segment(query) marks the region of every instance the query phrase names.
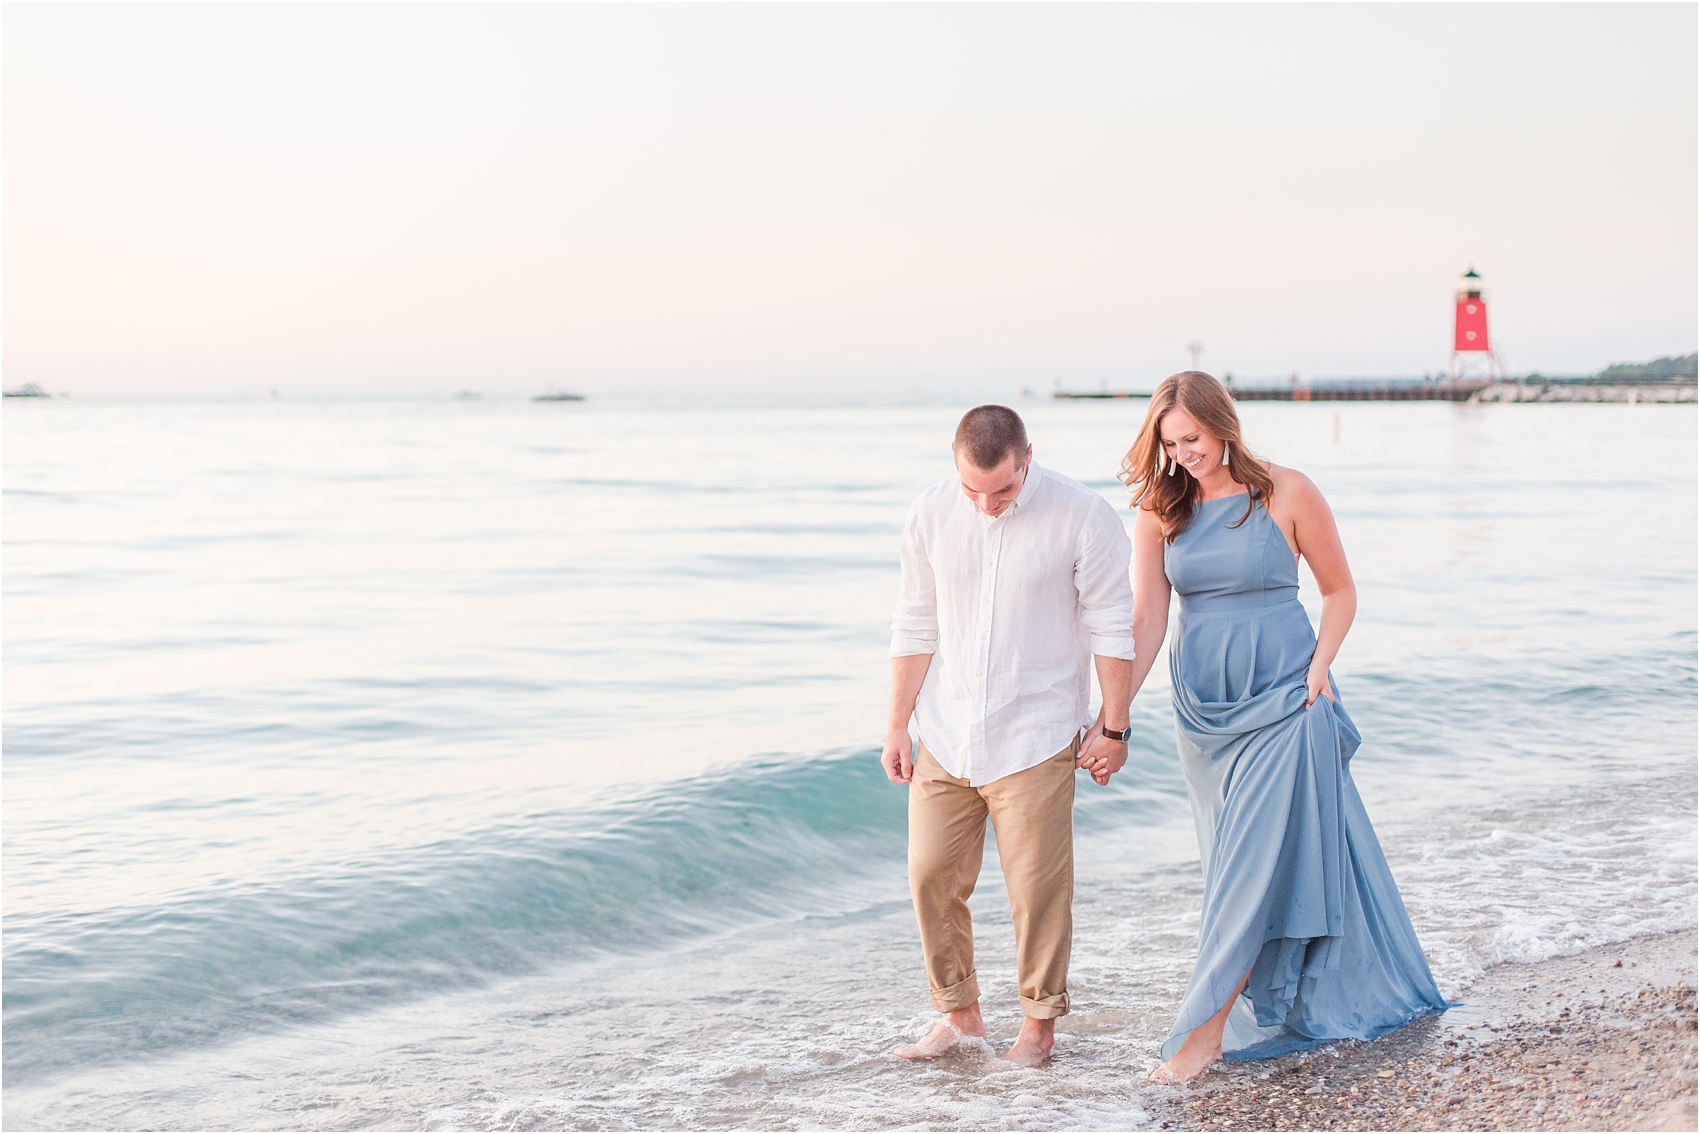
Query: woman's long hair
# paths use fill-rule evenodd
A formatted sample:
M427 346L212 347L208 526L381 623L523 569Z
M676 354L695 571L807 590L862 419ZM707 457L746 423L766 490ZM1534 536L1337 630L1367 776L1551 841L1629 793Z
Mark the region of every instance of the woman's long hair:
M1233 526L1244 523L1258 503L1267 506L1273 484L1266 462L1252 454L1242 443L1240 422L1231 397L1221 383L1209 374L1198 371L1182 371L1164 379L1153 394L1144 423L1122 463L1120 479L1133 490L1132 507L1149 507L1161 521L1166 542L1172 542L1191 522L1200 492L1197 480L1184 468L1171 463L1165 471L1159 431L1163 417L1176 407L1186 410L1209 434L1225 444L1231 477L1248 489L1247 511Z

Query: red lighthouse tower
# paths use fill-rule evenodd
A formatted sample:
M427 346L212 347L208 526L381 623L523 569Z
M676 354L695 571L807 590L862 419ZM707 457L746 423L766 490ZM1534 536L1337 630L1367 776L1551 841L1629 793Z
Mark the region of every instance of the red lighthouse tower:
M1472 265L1460 279L1456 297L1454 340L1448 371L1449 380L1453 382L1490 382L1506 380L1506 373L1489 338L1486 303L1483 293L1481 277L1475 272Z

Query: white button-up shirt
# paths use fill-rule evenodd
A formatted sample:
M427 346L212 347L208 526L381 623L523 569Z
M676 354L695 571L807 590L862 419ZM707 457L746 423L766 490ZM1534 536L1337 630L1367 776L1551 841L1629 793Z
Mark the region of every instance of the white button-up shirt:
M1031 464L1023 488L1013 503L996 519L979 512L954 476L923 491L910 510L901 542L901 590L893 622L892 657L933 654L913 715L920 739L948 773L979 786L1037 765L1065 747L1090 722L1091 655L1133 659L1131 542L1115 509L1092 489L1052 471Z

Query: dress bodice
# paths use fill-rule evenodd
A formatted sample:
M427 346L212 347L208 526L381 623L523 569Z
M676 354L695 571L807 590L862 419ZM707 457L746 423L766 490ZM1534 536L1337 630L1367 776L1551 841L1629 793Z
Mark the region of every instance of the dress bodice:
M1246 493L1199 502L1192 523L1164 548L1165 574L1180 598L1183 613L1243 609L1296 600L1298 589L1296 558L1286 540L1262 504L1257 502L1246 515Z
M1164 548L1165 573L1179 597L1180 613L1171 642L1170 666L1178 697L1198 705L1238 706L1236 711L1274 712L1278 717L1303 703L1306 693L1306 675L1317 640L1299 597L1296 561L1289 544L1262 504L1253 504L1248 515L1244 493L1198 503L1192 523Z

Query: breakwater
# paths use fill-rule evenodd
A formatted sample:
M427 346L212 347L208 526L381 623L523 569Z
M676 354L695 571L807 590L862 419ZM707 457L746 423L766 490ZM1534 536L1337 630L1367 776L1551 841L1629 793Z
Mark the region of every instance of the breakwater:
M1697 403L1699 391L1693 380L1636 384L1606 381L1592 382L1571 380L1552 381L1392 383L1359 382L1242 388L1229 385L1230 394L1238 401L1432 401L1493 403L1618 403L1622 404L1659 403Z
M1559 403L1680 403L1695 404L1700 390L1692 381L1685 384L1666 383L1642 385L1627 385L1612 383L1501 383L1475 391L1470 400L1483 403L1520 402Z
M1485 383L1354 383L1348 383L1241 388L1230 385L1228 390L1237 401L1465 401L1486 387Z

